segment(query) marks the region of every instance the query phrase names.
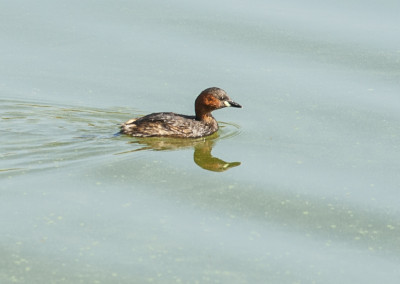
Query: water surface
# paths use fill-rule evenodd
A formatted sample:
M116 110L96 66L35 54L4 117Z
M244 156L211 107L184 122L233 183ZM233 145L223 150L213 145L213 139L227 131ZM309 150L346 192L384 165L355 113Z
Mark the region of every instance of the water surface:
M0 127L0 192L1 196L0 275L1 283L284 283L398 283L400 254L399 166L400 152L400 48L398 3L391 1L375 3L337 1L333 4L310 1L299 3L292 1L221 1L216 4L177 2L73 1L63 4L51 1L4 3L1 10ZM160 111L193 114L193 100L204 89L213 86L220 87L245 108L220 110L214 113L222 129L210 137L185 141L178 139L139 139L116 134L120 123L132 117Z

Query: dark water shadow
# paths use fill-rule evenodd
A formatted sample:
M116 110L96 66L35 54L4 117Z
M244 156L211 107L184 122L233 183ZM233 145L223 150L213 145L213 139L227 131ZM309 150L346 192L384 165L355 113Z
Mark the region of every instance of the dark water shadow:
M192 139L166 138L159 137L145 138L131 138L134 140L127 142L130 144L139 145L142 147L135 149L118 153L116 154L124 154L146 150L163 151L167 151L180 150L190 148L194 149L193 159L196 164L203 169L216 172L223 172L231 168L241 165L241 162L228 162L213 156L211 152L216 143L217 140L221 140L225 138L235 136L231 133L220 136L218 132L206 138Z

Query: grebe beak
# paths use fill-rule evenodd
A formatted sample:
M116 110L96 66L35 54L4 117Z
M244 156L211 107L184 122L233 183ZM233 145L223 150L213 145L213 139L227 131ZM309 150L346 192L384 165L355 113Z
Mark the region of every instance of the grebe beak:
M232 107L241 108L243 107L239 104L231 100L229 101L224 101L224 105L227 107Z

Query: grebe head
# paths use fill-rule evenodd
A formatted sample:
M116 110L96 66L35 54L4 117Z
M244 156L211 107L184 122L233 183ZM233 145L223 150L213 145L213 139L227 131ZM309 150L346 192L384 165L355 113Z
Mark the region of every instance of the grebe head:
M242 108L242 106L230 99L226 92L220 88L214 87L203 90L200 95L196 98L195 104L196 120L204 120L205 117L210 116L210 112L214 110L226 107L231 107Z

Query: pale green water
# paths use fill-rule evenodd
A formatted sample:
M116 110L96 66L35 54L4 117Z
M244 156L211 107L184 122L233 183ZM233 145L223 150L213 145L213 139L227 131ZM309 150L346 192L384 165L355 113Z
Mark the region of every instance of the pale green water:
M400 209L400 148L400 35L399 5L395 1L322 3L315 1L265 1L190 3L185 1L153 2L127 2L71 1L67 3L22 1L2 4L0 32L1 60L0 79L0 192L1 196L0 263L0 283L383 283L397 283L400 278ZM171 139L138 139L115 135L119 123L132 117L158 111L193 114L193 100L200 91L211 86L223 87L244 109L225 109L214 113L222 127L218 134L208 138L186 141Z

